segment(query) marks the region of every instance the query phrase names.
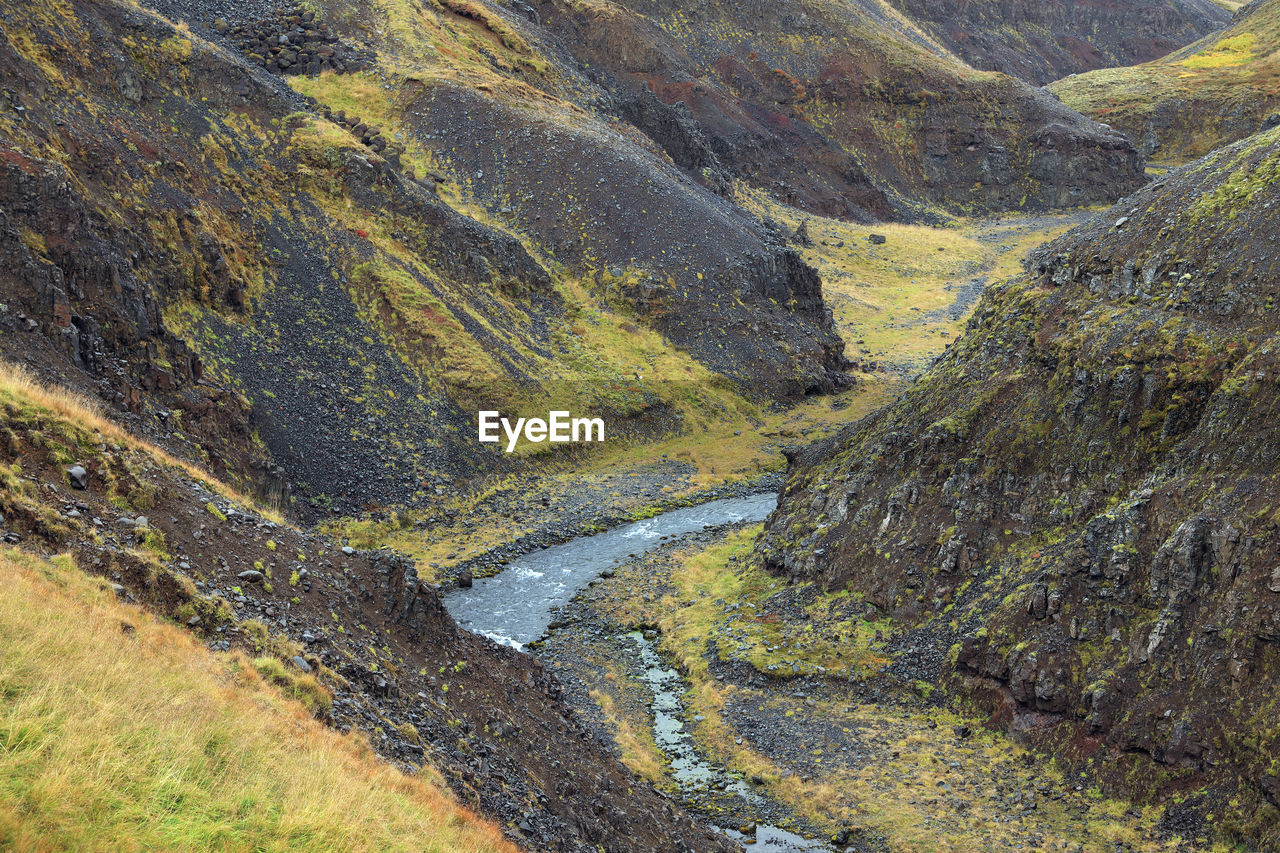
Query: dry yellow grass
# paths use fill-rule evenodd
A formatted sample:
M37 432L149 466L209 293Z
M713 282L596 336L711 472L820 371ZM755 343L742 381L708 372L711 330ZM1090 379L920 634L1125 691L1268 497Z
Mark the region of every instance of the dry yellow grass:
M213 655L184 632L119 601L103 582L81 573L67 556L47 561L9 549L0 551L0 850L344 850L515 851L495 827L460 807L430 779L409 777L379 760L361 737L340 735L310 718L304 707L279 695L242 655Z
M260 505L251 498L235 490L195 464L179 458L156 446L133 435L104 415L98 402L66 387L51 387L40 382L23 367L0 360L0 399L9 398L44 410L81 428L99 433L106 439L142 450L168 466L178 468L225 498L255 511L277 523L283 523L284 519L278 510Z
M655 742L651 731L637 727L620 711L612 695L604 691L592 689L588 693L599 706L621 752L621 758L626 767L639 777L656 783L664 779L664 759Z

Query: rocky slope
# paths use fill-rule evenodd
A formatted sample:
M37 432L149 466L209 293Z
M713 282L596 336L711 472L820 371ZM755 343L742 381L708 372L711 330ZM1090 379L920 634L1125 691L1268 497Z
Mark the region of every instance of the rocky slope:
M480 456L469 432L475 406L532 407L550 398L625 415L667 411L667 427L679 427L670 387L599 392L653 366L657 378L712 383L718 370L764 399L834 389L844 360L814 272L759 220L693 182L643 143L591 119L586 130L572 126L582 111L563 101L549 120L505 106L506 128L464 118L483 99L480 80L425 89L406 80L403 95L438 101L430 116L494 134L546 134L562 157L536 166L538 175L561 173L565 157L608 158L609 173L642 193L659 226L631 231L621 222L635 211L609 203L620 266L605 267L572 213L549 207L540 243L476 204L460 173L433 172L430 153L365 120L322 111L269 69L293 61L274 53L270 61L206 39L125 2L7 8L0 60L6 85L0 119L4 272L0 274L0 350L98 391L143 429L241 483L289 498L304 512L355 511L362 506L410 502L500 464ZM612 195L599 167L537 198L578 212L589 192ZM361 93L373 85L352 68L369 49L353 45L324 80ZM323 69L334 41L302 41L293 57ZM686 347L688 355L661 348L655 326ZM297 14L297 38L318 24ZM581 386L554 385L567 375ZM530 150L512 140L510 154Z
M651 0L581 3L554 0L539 7L544 24L561 35L567 48L599 77L623 107L623 114L663 146L675 160L715 175L722 167L799 208L843 218L911 216L913 202L925 201L960 210L998 210L1084 205L1114 198L1142 184L1141 165L1124 138L1079 117L1039 91L1004 75L978 73L959 62L906 18L877 3L702 3L693 7Z
M707 412L835 390L848 382L843 346L822 298L821 280L776 227L733 201L744 180L804 207L851 217L920 215L929 202L959 209L1080 205L1113 198L1145 180L1130 144L1019 82L930 55L915 29L882 10L869 20L858 10L722 7L688 17L673 8L546 4L516 9L466 0L421 4L374 0L302 8L266 1L230 7L204 0L154 0L163 17L123 1L7 8L0 57L6 88L0 106L4 270L1 350L108 398L135 427L307 517L420 502L503 468L507 460L480 453L469 435L477 407L529 413L555 407L609 414L633 438L684 429Z
M1279 545L1276 417L1279 342L1275 323L1277 196L1280 131L1271 131L1222 150L1192 167L1172 173L1032 255L1025 274L987 292L963 336L901 399L796 459L757 553L774 572L843 589L897 623L898 667L927 679L942 677L955 697L968 697L1066 762L1088 763L1112 785L1137 797L1181 803L1178 831L1186 837L1206 830L1271 848L1279 841L1280 778L1276 774L1280 581L1273 558Z
M1256 0L1237 11L1228 27L1156 61L1132 67L1103 70L1064 79L1049 87L1064 103L1129 135L1147 157L1180 162L1198 157L1223 144L1232 143L1275 124L1280 95L1275 54L1280 44L1280 4L1270 0Z
M341 731L363 730L379 755L410 773L439 771L463 803L485 814L523 847L545 850L730 850L726 839L694 825L683 810L628 773L562 702L558 680L532 658L458 628L442 607L437 589L419 580L413 563L388 551L365 551L270 520L214 482L197 478L64 397L37 391L5 369L0 374L0 541L42 554L70 552L81 569L114 582L118 594L191 631L214 651L240 650L277 659L276 678L287 684L309 672L324 688L304 694L315 714Z
M1074 74L1111 66L1127 66L1155 60L1225 26L1231 16L1212 0L1110 0L1106 2L1085 3L1060 0L1053 2L972 2L968 0L893 0L896 6L924 27L925 31L975 68L998 71L1040 85Z

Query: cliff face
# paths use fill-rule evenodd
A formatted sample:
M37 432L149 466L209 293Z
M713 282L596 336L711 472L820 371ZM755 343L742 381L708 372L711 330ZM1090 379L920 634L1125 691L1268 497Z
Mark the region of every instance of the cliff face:
M1181 162L1204 155L1218 146L1235 142L1280 122L1275 114L1280 108L1280 92L1275 84L1280 75L1275 56L1280 44L1280 4L1272 0L1256 0L1237 11L1228 27L1149 64L1090 72L1058 81L1049 88L1068 105L1131 136L1146 157Z
M1080 205L1113 200L1143 183L1141 162L1125 138L1081 117L1033 88L1003 75L973 72L907 19L873 3L830 4L756 3L680 5L648 0L584 4L554 1L540 5L543 20L589 68L603 71L602 81L623 104L658 101L684 111L696 122L717 165L792 204L826 215L851 218L913 216L913 203L922 200L956 210L981 211ZM687 139L672 140L665 120L633 106L623 112L680 159L687 156Z
M1158 799L1181 792L1217 830L1273 846L1280 789L1276 768L1280 619L1278 489L1280 341L1273 308L1277 295L1277 165L1280 161L1280 130L1229 147L1192 167L1172 173L1032 255L1025 274L987 292L963 336L900 400L796 459L757 554L777 573L849 588L894 617L922 661L934 660L952 690L986 704L996 721L1018 728L1069 761L1089 762L1117 787Z
M999 71L1041 86L1072 74L1108 67L1133 65L1155 60L1225 26L1231 16L1211 0L1109 0L1094 2L1004 0L994 3L965 0L895 0L895 5L922 25L926 31L974 68Z

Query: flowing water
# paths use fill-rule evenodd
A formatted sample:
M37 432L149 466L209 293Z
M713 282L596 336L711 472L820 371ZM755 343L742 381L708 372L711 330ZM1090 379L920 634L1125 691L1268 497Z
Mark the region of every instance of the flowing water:
M714 501L694 507L682 508L598 534L535 552L513 561L500 575L476 580L471 588L453 590L443 598L447 609L461 626L517 648L545 636L555 608L567 603L582 589L621 561L652 549L665 540L724 525L763 520L777 505L773 493ZM764 799L743 782L702 758L683 722L682 696L687 687L679 673L666 665L652 643L637 631L627 636L637 644L642 668L641 678L652 691L655 741L670 761L673 779L688 792L724 785L724 790L743 799L749 809L765 805ZM816 853L833 849L772 825L758 824L750 838L728 829L727 833L760 853Z
M573 596L604 572L629 557L650 550L666 539L729 524L763 520L776 506L776 495L771 493L739 498L730 498L679 509L601 533L535 552L515 560L499 575L476 580L471 588L454 590L446 595L443 602L460 626L518 648L544 635L552 618L553 609L569 602Z
M679 673L666 665L650 640L645 639L640 631L626 635L637 645L644 670L641 677L653 694L654 734L655 742L669 760L673 779L687 792L715 786L739 797L746 803L748 811L754 811L766 805L766 801L742 780L709 763L700 754L682 719L684 709L681 698L687 687ZM728 835L751 845L749 849L761 853L819 853L832 850L826 843L809 839L772 825L758 823L750 837L730 829Z

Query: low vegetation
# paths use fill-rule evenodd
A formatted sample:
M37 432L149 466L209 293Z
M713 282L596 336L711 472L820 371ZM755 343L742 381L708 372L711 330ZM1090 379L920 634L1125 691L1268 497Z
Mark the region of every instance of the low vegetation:
M708 545L689 547L627 567L591 596L593 609L621 623L657 625L662 649L689 683L684 698L687 724L709 759L827 833L849 831L886 839L891 849L912 852L1019 849L1108 853L1118 848L1152 852L1181 849L1177 837L1161 839L1155 828L1163 813L1160 808L1137 808L1102 795L1088 777L1074 776L1051 760L1023 748L962 705L948 708L930 700L932 684L898 685L875 677L891 659L885 648L892 626L852 615L863 610L848 592L816 594L807 586L789 587L752 566L750 554L758 524L724 535ZM759 688L716 678L710 667L713 646L722 660L745 660L770 679L801 674L866 678L884 692L881 701L863 702L812 697L804 681ZM600 704L623 754L634 754L636 735L648 721L644 704L620 701L625 694L608 674L592 695Z
M1262 0L1234 20L1229 27L1154 62L1130 67L1103 69L1058 81L1051 88L1067 105L1129 134L1152 158L1167 163L1183 163L1255 133L1280 102L1280 3Z
M48 561L8 549L0 554L0 847L13 850L68 849L257 849L477 851L512 850L498 830L460 807L430 779L408 777L378 759L360 735L341 736L312 719L308 710L278 692L274 658L265 682L255 662L236 654L212 654L186 633L118 601L108 585L81 573L67 556Z

